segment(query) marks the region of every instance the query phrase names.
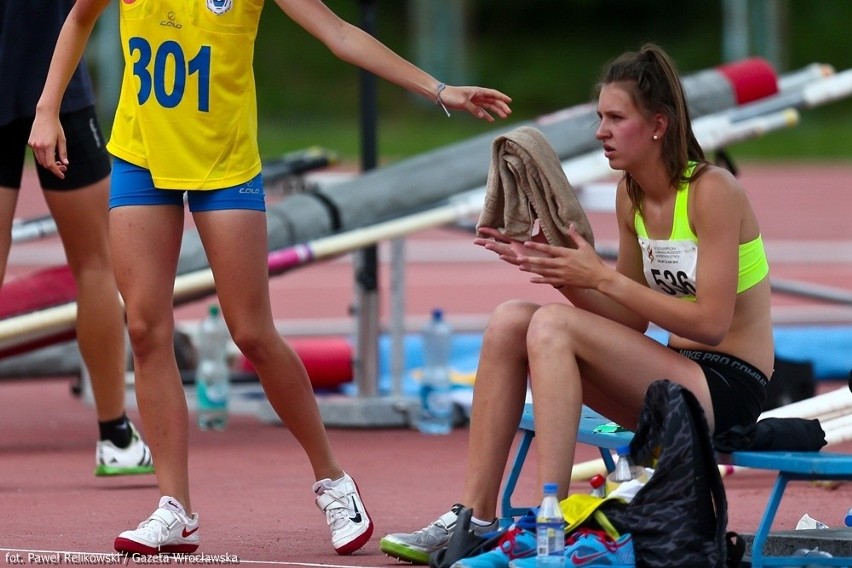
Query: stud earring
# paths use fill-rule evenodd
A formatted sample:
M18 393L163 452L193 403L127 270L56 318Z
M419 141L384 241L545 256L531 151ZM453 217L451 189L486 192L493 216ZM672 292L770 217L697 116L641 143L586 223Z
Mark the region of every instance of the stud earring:
M658 140L658 135L653 135L653 139L654 141Z

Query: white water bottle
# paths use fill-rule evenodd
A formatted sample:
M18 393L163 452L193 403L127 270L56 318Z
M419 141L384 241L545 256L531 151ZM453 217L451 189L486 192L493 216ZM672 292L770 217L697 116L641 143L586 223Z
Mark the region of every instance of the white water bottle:
M203 430L224 430L227 424L230 393L230 372L227 362L227 352L230 336L218 305L213 304L209 308L207 316L200 323L197 343L198 361L195 377L197 400L197 417L199 428Z
M640 477L643 468L638 468L633 465L630 455L630 445L625 445L616 449L617 459L614 470L606 476L606 487L605 494L609 495L616 490L624 483Z
M630 457L630 450L629 446L622 446L617 449L618 459L613 473L612 474L612 480L618 482L625 482L633 479L632 465Z
M557 493L558 485L554 483L545 483L543 489L544 495L536 519L537 554L536 559L537 568L562 568L564 562L565 526L565 520L558 501Z
M453 429L454 408L451 396L450 357L452 338L452 328L444 319L442 309L434 309L430 320L423 329L422 334L424 365L420 391L421 409L417 426L420 432L427 434L447 434Z

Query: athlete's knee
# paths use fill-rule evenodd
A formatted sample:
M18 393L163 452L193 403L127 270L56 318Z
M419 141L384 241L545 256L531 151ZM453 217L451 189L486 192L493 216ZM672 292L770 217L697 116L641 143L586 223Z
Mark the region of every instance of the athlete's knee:
M249 360L256 364L261 364L264 360L268 359L283 340L280 337L276 331L272 330L266 330L260 327L253 325L244 325L240 323L235 323L231 328L231 337L236 346L243 355Z
M152 320L142 317L127 317L127 332L135 359L143 360L163 349L174 349L174 325L156 324Z
M69 266L78 289L82 293L91 290L98 294L117 294L117 287L113 269L108 257L100 259L91 259L80 262L71 262L69 259Z
M581 332L582 328L580 321L582 317L582 310L570 305L561 303L544 305L534 312L530 320L526 336L527 344L531 347L537 347L543 349L548 349L556 343L563 345L571 340L573 334Z
M525 337L532 316L539 307L537 304L518 300L510 300L499 305L493 312L486 327L483 341L506 340L504 339L514 340Z

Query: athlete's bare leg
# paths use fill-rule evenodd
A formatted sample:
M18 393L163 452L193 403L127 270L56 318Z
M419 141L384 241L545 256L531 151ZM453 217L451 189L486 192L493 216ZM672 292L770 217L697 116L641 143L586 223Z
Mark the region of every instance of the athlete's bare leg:
M634 429L637 425L648 386L660 378L667 378L684 386L692 392L704 409L711 431L713 426L712 404L703 371L695 362L681 355L648 336L607 319L563 303L545 305L533 315L527 337L531 387L537 423L547 426L536 430L539 487L545 481L557 481L560 485L560 498L566 497L570 480L580 412L583 403L625 427Z
M161 493L178 499L187 511L191 511L188 476L188 410L174 350L173 288L183 229L184 213L182 206L157 205L153 206L128 206L113 208L110 212L110 237L117 284L124 300L133 357L136 395L146 439L156 465L156 475Z
M527 384L527 369L528 361L526 336L530 320L538 305L529 302L511 301L496 307L485 330L476 375L470 426L468 462L462 503L473 509L473 514L485 522L496 517L496 506L505 468L523 409Z
M0 285L4 280L5 273L12 242L12 227L18 195L18 190L0 186Z
M98 420L103 422L119 418L125 413L125 381L126 359L124 313L118 295L109 248L108 211L109 177L95 184L72 191L44 191L45 199L56 225L71 270L77 286L77 339L82 359L90 375Z
M214 274L219 302L233 340L257 372L268 399L279 416L304 449L317 480L325 478L336 479L344 475L332 452L308 375L300 359L275 329L269 296L266 215L261 211L230 210L194 213L194 219Z

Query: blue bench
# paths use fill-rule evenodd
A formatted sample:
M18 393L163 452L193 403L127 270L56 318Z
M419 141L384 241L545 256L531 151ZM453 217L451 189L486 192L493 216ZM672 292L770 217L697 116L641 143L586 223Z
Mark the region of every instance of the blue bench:
M751 567L756 568L771 566L852 566L852 558L846 557L824 558L810 558L783 556L765 557L764 550L774 518L788 482L796 480L810 481L821 480L852 480L852 455L827 452L741 451L719 456L719 461L730 465L776 471L778 473L765 510L752 543ZM584 406L582 410L577 442L598 447L607 470L611 472L614 467L611 451L630 442L633 435L630 431L611 432L601 431L601 427L613 424L607 418ZM521 471L535 433L535 428L532 404L528 403L524 410L519 427L522 433L521 440L504 487L501 505L502 520L505 524L515 517L523 514L530 508L513 506L511 502Z

